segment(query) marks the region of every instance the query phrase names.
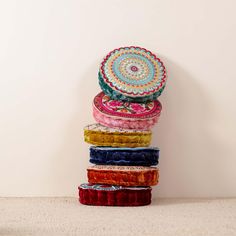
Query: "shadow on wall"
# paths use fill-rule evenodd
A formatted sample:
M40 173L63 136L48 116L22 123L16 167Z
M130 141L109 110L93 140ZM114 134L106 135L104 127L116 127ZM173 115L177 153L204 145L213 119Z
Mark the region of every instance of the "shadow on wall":
M51 194L58 196L58 193L64 192L67 193L66 196L73 196L77 197L77 187L82 183L87 181L87 172L86 170L89 164L89 145L84 142L83 130L86 125L90 124L95 122L92 115L92 101L95 95L98 93L99 89L97 74L99 62L97 62L86 71L88 72L78 79L78 86L75 93L76 93L77 104L76 111L65 129L63 140L58 151L55 155L51 164L51 168L53 172L53 179L49 180L54 182L51 186L55 188L50 190ZM60 189L60 186L63 186L63 190Z
M210 99L205 91L206 88L201 87L191 75L177 64L165 58L163 58L168 71L168 77L167 86L160 99L163 106L162 114L160 118L159 123L153 130L153 146L158 146L160 149L160 183L153 191L153 196L170 197L202 197L225 196L223 191L224 187L223 180L221 184L221 177L223 177L223 173L221 173L221 167L223 163L222 157L226 151L224 146L211 130L211 122L214 118L214 112L212 108Z

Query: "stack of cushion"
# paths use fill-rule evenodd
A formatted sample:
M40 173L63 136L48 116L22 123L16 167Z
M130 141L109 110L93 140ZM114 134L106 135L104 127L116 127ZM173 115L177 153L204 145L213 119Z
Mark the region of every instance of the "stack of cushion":
M161 60L148 50L138 47L123 47L112 51L105 57L100 66L98 77L99 82L102 92L96 95L93 101L93 115L97 123L85 127L84 132L85 141L96 146L90 146L90 163L96 164L87 168L88 184L83 184L79 186L79 199L82 204L91 205L118 206L136 206L151 204L151 186L157 185L159 176L159 170L155 167L158 163L159 157L159 149L155 147L149 147L152 133L151 129L157 123L161 113L162 105L156 98L161 95L166 83L166 75L165 68Z

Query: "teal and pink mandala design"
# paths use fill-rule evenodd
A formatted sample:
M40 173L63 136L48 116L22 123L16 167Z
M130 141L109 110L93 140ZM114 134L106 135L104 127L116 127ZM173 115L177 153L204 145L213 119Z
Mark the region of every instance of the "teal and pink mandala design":
M101 64L99 75L99 83L103 91L109 96L114 99L141 102L149 100L153 100L157 98L162 92L165 86L166 80L166 73L165 68L161 60L149 51L143 48L137 47L125 47L114 50L107 55Z

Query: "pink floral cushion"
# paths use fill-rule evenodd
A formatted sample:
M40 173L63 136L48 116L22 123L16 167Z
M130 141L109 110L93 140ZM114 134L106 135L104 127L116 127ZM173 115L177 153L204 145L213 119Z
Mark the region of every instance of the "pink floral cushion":
M161 103L157 100L147 102L143 103L139 103L123 101L115 100L112 99L108 96L101 92L94 98L93 107L93 114L96 121L101 124L113 128L135 129L138 130L147 130L153 127L157 122L161 112Z

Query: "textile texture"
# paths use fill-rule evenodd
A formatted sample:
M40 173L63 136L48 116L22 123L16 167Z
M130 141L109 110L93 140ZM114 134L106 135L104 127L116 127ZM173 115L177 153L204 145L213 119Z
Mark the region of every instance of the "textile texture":
M154 126L158 121L161 111L162 107L160 102L156 100L147 102L140 103L123 101L113 100L108 96L101 92L94 98L93 105L93 116L97 122L108 127L115 128L119 128L141 130L148 130Z
M136 102L140 103L149 101L156 100L162 93L165 87L165 85L157 92L156 92L151 95L143 97L134 97L126 96L122 94L117 91L114 90L107 85L104 81L99 71L98 76L98 78L100 87L104 93L110 97L115 100L119 100L132 102Z
M97 147L94 146L90 147L90 162L94 164L109 165L117 165L138 166L149 166L156 165L158 164L159 154L159 149L157 148L117 148L101 147Z
M158 178L159 176L158 169L153 167L128 166L109 166L95 165L95 166L87 168L87 170L88 182L94 184L107 184L111 185L132 186L153 186L158 184Z
M93 125L86 126L84 129L84 138L85 142L98 146L102 146L123 147L146 147L150 145L151 139L151 135L152 135L151 131L144 131L132 130L132 131L121 129L110 129L101 125L97 124L93 124Z
M151 189L150 187L144 188L130 188L115 186L98 185L82 184L79 188L79 199L80 203L87 205L108 206L138 206L147 205L151 203Z
M99 72L99 78L101 87L106 94L107 89L111 92L111 97L115 99L113 96L114 93L123 94L119 99L130 100L137 101L142 99L146 101L157 98L161 93L166 83L166 73L165 68L163 64L159 58L151 52L143 48L131 46L132 47L125 47L116 49L110 52L104 59L101 64ZM115 92L110 91L112 90Z

